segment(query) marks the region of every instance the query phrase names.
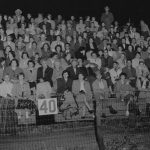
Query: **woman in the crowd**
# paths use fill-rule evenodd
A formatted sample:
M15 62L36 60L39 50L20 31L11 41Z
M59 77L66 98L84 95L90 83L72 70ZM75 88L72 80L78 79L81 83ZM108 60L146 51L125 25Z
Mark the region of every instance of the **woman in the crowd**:
M15 82L12 90L12 94L14 98L15 97L18 99L27 99L31 98L31 92L30 88L29 83L25 81L25 77L24 73L19 73L18 76L18 81L16 83Z
M87 113L87 109L90 113L93 109L92 93L91 88L89 82L85 80L85 78L83 74L84 73L79 73L78 76L78 80L74 80L73 83L72 87L72 91L76 99L77 103L78 104L80 113L82 118L85 118Z
M10 79L13 83L14 82L16 81L19 74L23 72L23 70L19 67L19 63L18 60L14 59L10 62L10 66L6 67L3 74L3 78L7 73L10 77Z
M28 66L29 57L27 52L23 52L19 63L19 67L22 69L26 69Z
M92 50L92 51L97 53L98 50L96 44L93 39L94 38L89 38L88 43L86 45L86 49L88 50Z
M42 53L41 57L44 58L49 58L51 54L51 52L50 47L48 43L44 43L42 48L41 49L41 55Z
M138 51L138 54L137 52L134 59L132 59L132 67L136 69L139 65L139 62L142 61L141 56L141 55Z
M122 53L120 59L117 60L119 67L119 68L123 69L126 65L127 61L126 58L125 53Z

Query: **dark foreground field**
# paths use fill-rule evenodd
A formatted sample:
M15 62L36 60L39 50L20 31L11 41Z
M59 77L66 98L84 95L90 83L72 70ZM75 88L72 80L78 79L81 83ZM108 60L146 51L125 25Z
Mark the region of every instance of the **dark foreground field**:
M98 148L96 142L95 133L93 124L89 122L89 124L87 121L86 125L81 124L79 125L71 124L73 123L68 124L68 128L64 125L57 125L52 127L50 126L40 126L36 127L34 126L26 127L23 129L17 132L17 135L13 135L1 136L0 139L0 150L98 150ZM150 150L150 130L148 129L136 129L129 131L126 130L128 129L123 130L123 131L116 128L114 129L108 126L108 127L103 130L105 134L104 133L104 138L106 149L107 150Z

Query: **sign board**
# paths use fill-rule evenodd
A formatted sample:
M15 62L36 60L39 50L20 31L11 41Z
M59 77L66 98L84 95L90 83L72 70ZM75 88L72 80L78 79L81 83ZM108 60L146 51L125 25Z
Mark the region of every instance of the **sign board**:
M40 117L42 115L47 115L58 114L57 102L57 98L51 98L47 99L38 99L38 109Z

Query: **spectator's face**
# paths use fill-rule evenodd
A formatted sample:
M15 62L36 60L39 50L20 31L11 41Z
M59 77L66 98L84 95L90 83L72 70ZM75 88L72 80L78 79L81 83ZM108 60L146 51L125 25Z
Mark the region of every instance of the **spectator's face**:
M64 78L68 78L69 74L68 76L68 72L65 72L63 75Z
M85 77L81 74L79 74L78 78L80 79L78 80L83 80L84 78Z
M141 52L142 50L139 46L137 49L137 52Z
M56 50L59 54L61 51L61 50L60 46L57 46Z
M11 66L13 67L17 67L17 65L16 61L12 61Z
M23 75L19 75L19 79L20 81L24 80L24 76Z
M131 61L128 61L127 64L128 67L131 67L131 63L132 65Z
M36 48L37 47L36 43L33 43L32 46L32 48Z
M45 69L47 66L47 64L45 60L42 61L42 65Z
M69 44L71 42L71 38L72 37L68 36L67 35L66 40Z
M72 63L72 66L75 67L77 66L77 61L74 60Z
M124 59L125 57L125 55L123 54L121 54L121 59Z
M89 43L93 43L93 39L91 37L89 40Z
M116 63L113 64L114 69L117 69L118 68L118 64Z
M60 67L60 62L56 61L55 64L55 68L59 69Z
M7 41L11 41L11 37L9 35L7 38Z
M107 5L105 8L105 12L109 12L109 7Z
M98 77L96 78L100 80L102 77L101 73L97 73L96 77Z
M104 56L107 57L108 56L108 52L106 51L104 51Z
M132 51L132 46L128 46L128 50L131 51Z
M27 59L27 57L28 59L27 54L23 54L23 59Z
M125 80L125 76L123 75L122 74L120 78L122 79L120 80Z
M57 36L57 39L56 39L58 42L61 41L60 36Z
M98 58L97 57L97 56L94 52L92 55L93 60L94 59Z
M29 62L28 66L30 67L28 68L33 68L34 66L35 65L31 62Z
M4 80L5 82L9 82L10 80L10 79L9 75L5 75Z
M43 48L47 50L48 49L48 45L46 44L45 43Z
M34 41L33 38L30 38L30 43L32 43Z
M140 54L137 53L136 56L136 58L140 59Z

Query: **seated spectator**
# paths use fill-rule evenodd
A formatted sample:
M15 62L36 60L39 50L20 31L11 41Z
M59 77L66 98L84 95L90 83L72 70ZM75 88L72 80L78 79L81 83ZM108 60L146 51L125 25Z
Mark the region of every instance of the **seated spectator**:
M78 76L78 80L75 80L73 81L72 90L73 93L76 98L76 100L80 110L79 110L82 118L83 116L83 119L86 115L87 110L90 111L94 110L93 109L93 107L91 106L93 102L92 101L92 93L91 88L89 82L84 80L85 77L84 76L82 73L79 73Z
M116 82L118 79L119 81L119 77L122 71L118 66L118 63L116 62L113 63L113 68L110 70L109 70L111 78L111 80L113 84L114 86Z
M108 98L109 90L106 80L102 78L102 73L101 75L100 71L97 71L96 73L96 77L97 79L93 82L92 86L95 98L96 98L96 101L98 101L102 99Z
M44 58L49 58L52 52L51 53L50 47L48 43L44 43L42 47L41 48L41 57Z
M90 77L90 75L87 68L85 67L83 63L85 63L81 60L83 59L78 59L78 64L79 72L82 72L84 75L86 79L89 75Z
M28 65L29 57L27 52L23 52L19 63L19 67L24 70L25 69L29 66Z
M59 97L58 98L58 105L60 106L60 110L64 110L65 109L69 106L70 106L72 110L70 110L70 113L72 113L76 110L73 109L78 107L77 106L72 93L71 90L72 92L72 81L69 77L68 73L65 69L65 71L63 71L62 76L62 78L57 79L57 80L54 87L55 87L56 90ZM61 98L64 97L64 101L62 102L61 103ZM65 114L69 117L72 117L69 114Z
M28 66L25 70L24 68L25 78L25 79L29 84L31 91L32 94L35 95L36 84L37 76L37 68L35 68L35 64L33 60L29 60L28 62Z
M6 67L3 73L3 78L7 73L9 76L11 81L14 82L17 80L17 76L24 71L19 67L19 65L18 60L14 59L11 61L11 62L9 67Z
M62 77L63 68L62 68L60 60L56 60L54 63L53 73L52 78L53 83L56 82L57 79Z
M134 59L135 55L135 51L133 49L132 45L128 45L128 49L125 51L127 60L131 60Z
M113 89L112 91L113 84L111 78L110 73L108 68L103 68L102 73L102 77L105 81L106 79L107 85L111 94L113 94Z
M148 68L145 66L147 65L145 65L143 60L142 59L139 63L139 66L137 66L136 71L136 73L137 77L141 77L143 73L144 73L148 74L149 72Z
M126 67L127 60L125 54L126 53L121 53L121 55L119 59L117 61L120 69L124 69L122 68Z
M9 66L11 61L16 58L14 57L16 56L14 51L10 50L12 51L7 52L9 53L5 55L7 55L6 58L6 66Z
M147 65L147 67L150 72L150 54L149 52L148 57L149 58L145 59L145 62L144 60L146 67Z
M133 87L137 86L136 85L136 72L135 68L132 67L132 65L131 60L128 60L127 62L127 66L122 69L122 73L125 73L127 75L127 79L131 80L130 81L130 85Z
M12 38L11 35L8 35L6 41L4 43L4 48L7 48L5 47L9 45L12 49L14 52L15 50L15 44L16 43L12 42Z
M36 53L39 53L40 58L42 55L41 49L38 48L37 45L36 41L32 41L34 42L27 44L26 50L30 58L35 56ZM30 45L31 45L31 46L30 47Z
M135 57L136 58L132 59L132 67L136 69L139 65L139 63L142 59L141 58L141 54L140 53L136 53Z
M150 98L150 81L148 79L148 73L147 72L143 72L142 76L138 77L137 80L137 87L139 91L139 98Z
M40 78L36 88L36 98L39 99L44 99L52 97L51 96L52 91L53 93L50 83L48 81L44 81L44 79Z
M51 54L50 58L47 59L47 64L50 68L54 68L54 63L56 59L57 61L58 57L58 56L56 52L55 52Z
M6 59L3 57L1 57L0 60L0 84L2 82L3 78L3 73L6 67Z
M25 77L24 73L19 73L18 76L18 82L15 82L13 87L12 92L13 97L15 97L19 99L23 99L21 98L26 99L32 98L31 97L31 92L30 88L29 83L25 81Z
M39 83L42 78L44 81L45 82L49 82L52 88L53 84L52 79L53 69L48 66L47 64L47 60L46 59L42 59L41 62L41 64L42 66L38 68L37 73L37 83Z
M78 66L77 68L78 63L76 59L73 59L71 63L71 66L67 68L68 73L70 78L73 80L77 80L78 78L79 70Z
M93 68L97 67L96 68L100 69L101 67L101 60L98 56L97 58L97 54L93 52L91 54L91 58L88 59L91 67Z
M61 36L59 34L56 38L56 40L51 43L51 48L52 52L56 52L55 49L55 48L57 45L61 45L63 52L65 49L64 44L65 43L61 41Z
M10 78L8 74L7 73L4 77L4 81L0 84L0 96L5 97L5 98L11 96L12 96L13 83L10 81Z
M108 51L106 49L104 52L104 56L101 58L102 62L102 67L108 67L106 68L112 69L113 65L113 58L112 57L108 55Z
M133 92L133 88L130 86L129 81L130 80L126 79L126 74L125 73L121 73L120 75L120 79L116 82L114 90L118 99L121 99L121 101L124 101L124 98L129 94L132 92Z

